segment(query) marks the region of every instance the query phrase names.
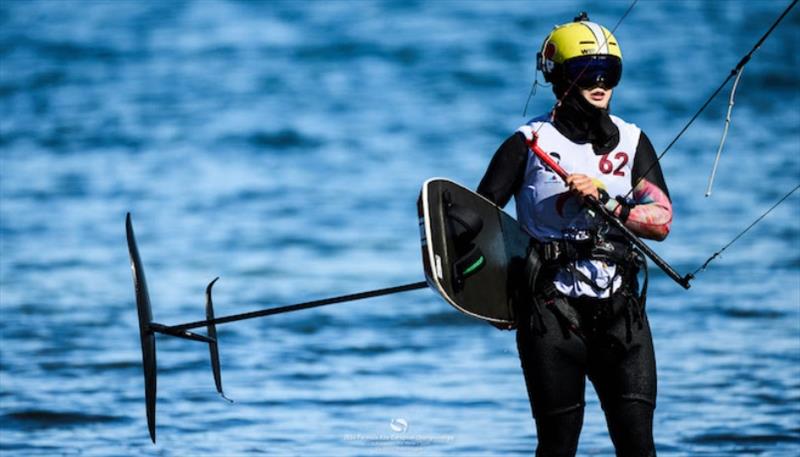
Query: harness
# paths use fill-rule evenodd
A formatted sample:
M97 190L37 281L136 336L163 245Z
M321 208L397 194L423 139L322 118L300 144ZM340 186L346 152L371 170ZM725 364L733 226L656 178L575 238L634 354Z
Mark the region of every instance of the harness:
M620 237L598 230L586 239L578 241L561 239L542 242L534 240L531 244L527 262L526 273L534 304L533 309L539 322L530 321L541 332L546 331L541 313L543 308L550 308L558 316L565 338L569 338L570 331L580 335L596 332L620 313L624 313L626 325L626 339L629 343L632 338L632 324L636 323L642 329L649 277L646 260L640 252ZM622 286L617 290L612 289L608 299L586 298L569 299L558 292L553 284L553 279L557 271L566 269L581 280L602 290L613 288L614 280L605 288L599 287L589 278L577 269L575 265L578 260L600 260L615 263L622 278ZM638 274L642 269L644 274L641 290L637 293Z

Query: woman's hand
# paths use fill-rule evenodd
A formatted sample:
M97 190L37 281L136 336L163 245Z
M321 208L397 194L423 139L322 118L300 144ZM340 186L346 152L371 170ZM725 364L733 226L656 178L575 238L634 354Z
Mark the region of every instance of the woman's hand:
M566 183L572 193L582 198L593 197L599 201L599 192L597 187L592 178L588 177L587 175L575 173L576 174L570 174L566 179Z
M512 330L516 328L516 324L512 323L502 323L492 322L490 321L489 323L496 328L500 330Z

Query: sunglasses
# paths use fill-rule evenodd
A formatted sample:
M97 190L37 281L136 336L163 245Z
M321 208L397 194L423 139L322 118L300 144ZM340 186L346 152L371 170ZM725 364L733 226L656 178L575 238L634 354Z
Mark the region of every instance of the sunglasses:
M615 56L601 55L591 55L572 58L563 63L563 73L567 80L582 89L589 89L595 87L602 87L608 89L615 87L619 82L621 78L622 66L621 60Z

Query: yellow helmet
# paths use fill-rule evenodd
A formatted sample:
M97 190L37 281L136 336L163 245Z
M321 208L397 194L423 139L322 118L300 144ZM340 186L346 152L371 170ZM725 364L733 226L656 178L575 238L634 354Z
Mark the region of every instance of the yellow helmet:
M599 24L589 21L586 13L582 13L573 22L556 26L543 42L541 50L537 55L537 69L541 70L547 82L574 84L582 88L603 85L609 88L616 86L621 76L622 56L617 40L609 30Z

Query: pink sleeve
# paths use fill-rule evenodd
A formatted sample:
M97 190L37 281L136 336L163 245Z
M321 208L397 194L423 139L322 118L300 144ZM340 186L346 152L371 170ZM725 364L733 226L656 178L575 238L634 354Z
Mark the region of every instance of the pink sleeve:
M639 236L660 241L666 238L669 233L672 219L672 205L666 194L657 186L643 178L635 188L632 195L634 205L631 209L625 225ZM620 204L615 200L610 200L606 206L618 216L621 211Z

